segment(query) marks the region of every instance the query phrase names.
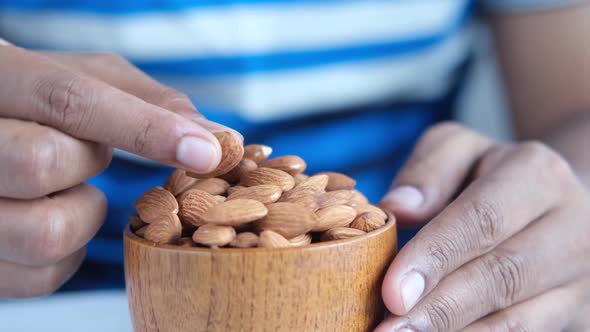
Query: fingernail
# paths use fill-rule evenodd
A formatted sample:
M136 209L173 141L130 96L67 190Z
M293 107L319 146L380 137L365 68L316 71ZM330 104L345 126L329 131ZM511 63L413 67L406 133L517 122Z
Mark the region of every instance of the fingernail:
M240 139L240 140L244 141L244 138L242 134L241 134L237 131L233 129L218 123L209 120L203 117L201 118L197 118L193 120L195 122L199 124L212 132L230 132Z
M425 281L423 277L420 273L416 272L410 272L402 279L401 286L401 292L402 300L407 313L414 307L421 297L425 287Z
M424 200L424 196L417 188L409 186L401 186L396 188L390 192L384 197L383 202L389 204L406 209L410 209L411 210L419 208L423 204Z
M177 148L177 161L184 165L187 168L196 172L205 173L212 170L219 159L217 150L213 143L203 139L193 136L185 136L180 139Z

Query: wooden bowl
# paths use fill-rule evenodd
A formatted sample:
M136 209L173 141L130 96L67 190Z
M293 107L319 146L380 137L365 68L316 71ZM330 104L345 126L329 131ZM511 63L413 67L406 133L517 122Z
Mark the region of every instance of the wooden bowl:
M384 309L380 290L385 271L395 255L397 248L397 240L395 219L380 229L356 238L316 244L298 248L267 249L261 248L241 249L227 248L217 249L181 247L170 245L157 245L136 236L128 228L124 234L126 287L134 331L182 332L187 331L293 331L297 332L370 331L384 318Z

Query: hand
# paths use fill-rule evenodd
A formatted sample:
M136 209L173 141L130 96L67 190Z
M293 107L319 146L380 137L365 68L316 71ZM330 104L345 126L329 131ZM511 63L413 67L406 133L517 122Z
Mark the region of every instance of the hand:
M401 223L414 224L423 221L430 221L399 253L386 274L382 289L383 300L392 314L375 331L559 331L577 328L582 332L590 329L587 316L590 306L590 195L564 159L542 143L501 144L454 124L443 124L432 129L421 139L412 155L394 183L392 191L383 199L382 206L397 215Z
M198 172L208 172L217 166L221 153L219 144L211 132L229 129L203 119L186 96L156 82L122 59L114 55L30 52L5 43L0 43L0 170L0 297L25 297L41 295L54 291L75 272L84 257L84 246L97 231L102 223L106 213L106 200L101 192L83 182L106 168L111 159L113 146L164 163Z

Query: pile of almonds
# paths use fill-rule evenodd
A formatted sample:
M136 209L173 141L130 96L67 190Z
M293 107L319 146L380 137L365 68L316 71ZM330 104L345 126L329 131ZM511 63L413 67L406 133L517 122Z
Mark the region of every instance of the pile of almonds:
M298 156L284 156L268 159L272 151L269 146L254 144L245 146L230 132L215 133L222 149L222 159L218 168L208 174L194 174L178 169L171 174L162 187L154 187L143 194L135 203L137 214L130 218L130 228L136 235L159 244L175 244L180 246L229 247L243 248L258 247L273 248L303 246L313 243L355 237L377 229L385 224L388 215L379 208L370 204L365 196L353 188L357 181L341 173L325 172L310 176L304 174L306 162Z

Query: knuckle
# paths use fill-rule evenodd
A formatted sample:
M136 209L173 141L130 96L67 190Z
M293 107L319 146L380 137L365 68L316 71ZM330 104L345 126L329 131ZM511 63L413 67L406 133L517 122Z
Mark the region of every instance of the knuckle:
M55 264L67 256L66 244L69 237L67 223L67 218L62 209L53 207L51 208L46 208L45 211L46 220L37 228L35 236L32 238L33 260L42 265L46 265Z
M453 265L454 258L458 256L461 251L457 243L448 239L440 238L433 241L429 240L426 246L427 257L429 257L431 263L435 270L439 272L439 273L443 273L449 269L449 267Z
M425 305L424 310L425 317L427 322L430 326L430 330L439 331L447 331L452 330L456 323L457 315L460 310L460 303L450 296L438 296L429 303Z
M493 286L496 287L496 293L499 297L496 298L498 308L504 308L516 302L521 297L524 287L526 279L526 265L523 258L516 254L506 251L500 251L487 254L483 259L483 269L484 275L488 275Z
M55 124L69 133L77 134L83 131L84 120L91 116L92 104L92 90L88 87L83 78L65 71L58 71L38 79L34 86L34 94L38 100L38 112L42 119L52 124Z
M524 157L528 160L530 164L538 167L538 169L544 172L549 172L552 178L563 179L572 177L573 172L569 163L560 155L554 150L552 148L541 142L535 141L520 143L518 151L524 155Z
M494 247L501 238L504 232L505 218L501 211L499 204L495 200L487 198L481 198L469 202L466 211L466 218L465 222L467 227L471 228L473 233L471 238L476 239L480 250L486 251Z

